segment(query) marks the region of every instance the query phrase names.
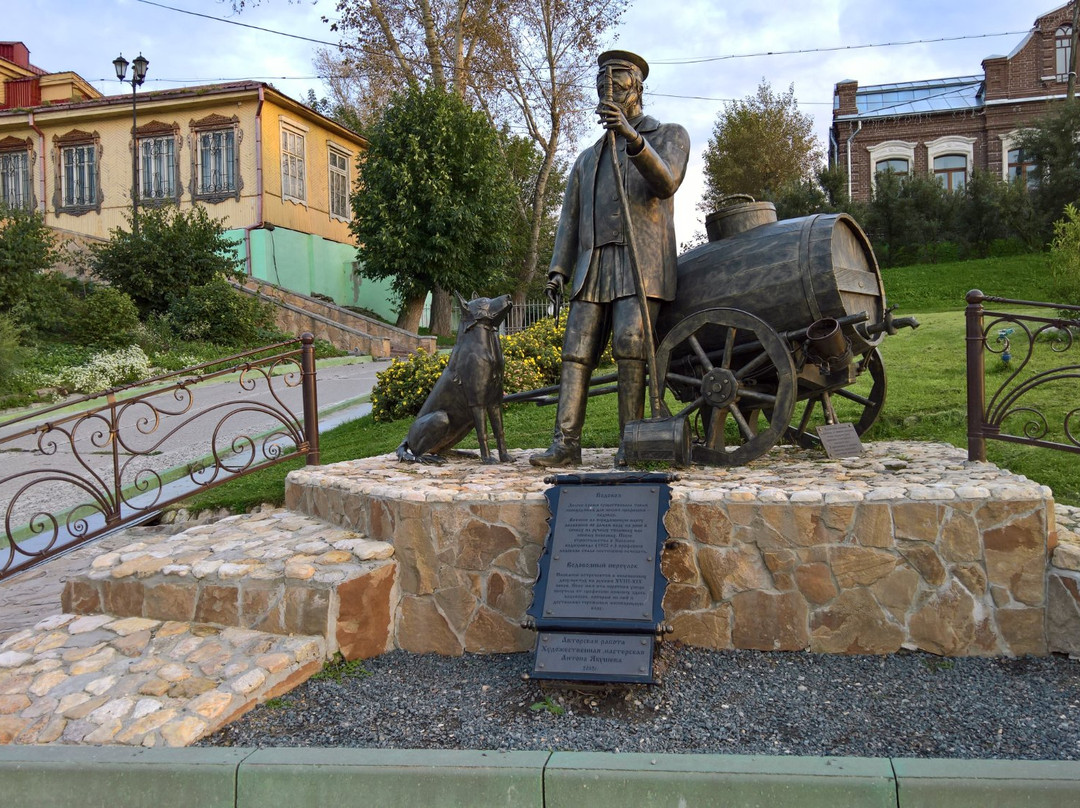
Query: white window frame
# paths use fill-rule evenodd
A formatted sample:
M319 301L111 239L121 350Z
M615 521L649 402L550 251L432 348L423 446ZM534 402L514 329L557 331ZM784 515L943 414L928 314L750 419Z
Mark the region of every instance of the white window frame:
M890 159L908 159L911 174L915 171L915 149L916 143L899 140L889 140L867 147L870 156L871 176L871 187L876 190L876 166L878 162Z
M957 155L964 156L966 160L965 175L965 184L970 181L974 163L974 146L978 138L952 135L942 137L925 143L927 151L927 169L931 176L936 176L934 168L935 158L950 155Z
M27 209L33 208L32 185L32 171L33 163L31 152L25 148L0 151L0 204Z
M180 193L179 170L179 143L175 134L156 133L137 138L139 169L139 186L138 190L140 202L154 203L179 199ZM155 178L160 178L160 182L155 182Z
M328 142L328 210L331 218L346 222L351 220L350 194L351 184L351 176L350 165L352 164L353 152L343 148L337 144ZM336 213L334 203L335 191L335 180L344 183L344 213ZM335 158L342 160L344 164L343 168L334 165Z
M235 125L216 128L198 129L194 130L195 172L193 187L195 198L211 201L236 196L239 188L238 143L239 139ZM208 153L212 184L215 173L226 176L225 181L208 187L203 184L205 169L208 164ZM212 139L209 147L204 150L203 137ZM221 138L215 154L214 138ZM226 145L229 138L232 142L231 149Z
M1010 182L1009 169L1009 152L1019 148L1017 143L1019 132L1015 130L999 136L1002 144L1001 153L1001 177L1006 182Z
M1073 62L1071 51L1071 38L1072 28L1071 24L1066 23L1056 29L1054 41L1055 53L1055 79L1060 82L1067 82Z
M306 156L306 139L308 128L285 118L280 118L281 140L281 170L282 198L304 205L307 205Z

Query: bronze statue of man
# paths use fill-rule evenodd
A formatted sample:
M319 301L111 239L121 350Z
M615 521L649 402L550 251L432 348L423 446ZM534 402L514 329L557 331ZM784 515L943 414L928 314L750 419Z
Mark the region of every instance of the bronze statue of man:
M557 300L569 281L570 304L562 353L562 370L554 440L548 451L530 457L532 465L551 468L581 463L581 436L591 375L611 336L618 374L618 404L620 435L626 423L643 418L646 387L646 341L654 338L645 332L641 301L632 261L636 261L652 320L661 302L675 298L677 249L673 219L673 196L683 180L689 154L689 133L679 124L664 124L642 113L642 87L650 69L643 58L627 51L609 51L598 56L597 92L601 101L596 109L606 134L578 157L570 176L563 203L547 285L548 295ZM621 178L624 194L621 200L616 178ZM630 232L637 252L632 254ZM619 165L612 160L612 145Z

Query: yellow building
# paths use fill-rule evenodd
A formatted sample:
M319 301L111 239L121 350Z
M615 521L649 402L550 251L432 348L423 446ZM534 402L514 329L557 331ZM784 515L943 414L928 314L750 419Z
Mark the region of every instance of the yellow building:
M356 172L356 159L367 146L364 138L261 82L239 82L136 93L134 127L132 93L104 97L75 73L49 73L33 66L23 43L0 44L0 202L40 210L47 225L69 239L105 240L113 228L127 228L136 176L139 209L156 204L203 205L214 218L223 219L236 239L249 275L306 294L326 294L340 304L366 307L389 317L393 314L385 287L353 275L356 247L348 225L351 215L349 198Z

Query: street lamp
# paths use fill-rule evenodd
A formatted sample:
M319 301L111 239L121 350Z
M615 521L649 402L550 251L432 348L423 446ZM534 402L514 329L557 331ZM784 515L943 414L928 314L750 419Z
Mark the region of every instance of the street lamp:
M133 233L138 234L138 153L137 130L137 87L143 84L149 63L147 59L140 53L131 64L133 69L130 81L132 88L132 140L133 144L132 155L132 169L133 183L132 187L133 227ZM125 77L129 63L121 54L113 62L117 77L122 82L126 81Z

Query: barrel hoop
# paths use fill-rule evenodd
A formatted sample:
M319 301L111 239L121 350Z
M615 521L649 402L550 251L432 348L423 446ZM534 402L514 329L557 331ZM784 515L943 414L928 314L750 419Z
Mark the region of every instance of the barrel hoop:
M822 316L812 281L810 253L810 240L813 228L820 214L809 217L802 227L800 235L799 256L800 279L803 289L805 301L809 307L813 320L820 320Z

